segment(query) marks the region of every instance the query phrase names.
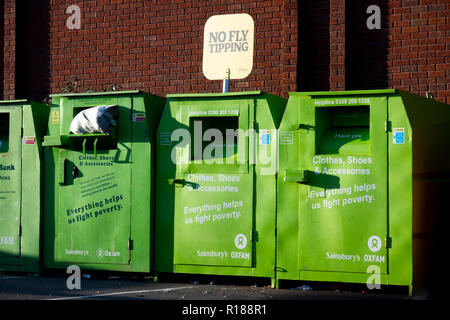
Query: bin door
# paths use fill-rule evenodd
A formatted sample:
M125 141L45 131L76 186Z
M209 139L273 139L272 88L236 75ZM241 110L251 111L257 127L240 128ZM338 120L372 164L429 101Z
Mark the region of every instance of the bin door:
M20 256L20 250L21 198L22 183L21 179L22 149L21 131L22 127L22 108L15 107L11 108L4 107L0 109L0 256L10 256L8 257Z
M61 262L126 264L130 264L131 206L130 202L131 178L131 162L132 164L130 141L119 142L116 149L101 149L97 147L96 154L92 150L75 150L59 149L59 156L56 175L58 192L57 211L56 209L55 254L56 260ZM92 141L87 141L85 149L90 149Z
M308 100L303 102L299 109L299 118L301 122L297 131L300 156L300 169L304 179L300 183L299 207L300 223L300 270L366 273L369 266L374 265L379 267L381 273L387 273L387 250L384 245L388 234L387 221L387 137L385 130L385 124L387 117L387 99L383 97L358 98L328 99L329 101Z
M234 101L222 101L184 103L181 108L180 121L189 133L191 140L184 148L178 148L178 160L175 181L173 181L175 193L174 235L174 263L188 265L252 267L252 251L254 168L249 163L249 142L248 129L251 122L250 112L253 108L253 101L244 100Z

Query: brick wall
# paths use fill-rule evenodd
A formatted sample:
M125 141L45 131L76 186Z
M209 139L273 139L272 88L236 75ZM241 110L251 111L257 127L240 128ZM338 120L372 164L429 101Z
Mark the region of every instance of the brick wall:
M346 22L347 24L346 15L347 3L351 1L339 0L330 0L330 78L330 90L343 90L348 89L346 85L346 58L348 53L345 46L347 41L350 40L346 35Z
M221 81L210 81L204 78L202 71L203 30L206 20L213 14L249 13L255 21L255 50L253 71L247 79L231 81L230 90L264 90L275 94L287 96L287 92L296 90L295 70L296 66L296 2L291 0L248 1L240 0L210 0L206 1L162 0L158 1L122 0L109 0L87 1L60 0L51 2L50 9L50 87L52 92L57 92L74 76L78 77L81 92L89 89L100 90L112 84L119 84L122 89L140 89L160 95L184 92L221 92ZM66 26L66 8L72 4L77 4L82 10L81 30L69 30Z
M16 15L15 0L2 0L3 7L1 12L4 18L0 20L3 22L2 35L2 41L3 47L0 49L2 52L0 56L2 60L0 74L2 93L2 99L14 99L15 95L15 43L16 39L15 35Z
M5 46L4 42L5 30L4 17L5 19L5 9L4 5L0 5L0 80L3 80L4 74L3 76L4 66L4 50ZM3 93L3 81L0 81L0 99L2 99Z
M389 14L387 19L389 38L388 54L386 59L388 86L410 91L422 95L428 92L432 93L437 100L450 103L450 2L446 0L406 0L404 1L389 1Z
M116 84L122 89L139 89L159 95L186 92L221 92L221 81L209 81L202 75L202 44L204 24L211 15L247 12L255 21L255 49L253 71L247 79L231 81L230 91L261 90L286 97L290 91L337 90L353 89L398 88L422 95L430 91L438 100L450 103L450 3L446 0L318 0L314 1L276 0L199 0L193 1L171 0L146 1L138 0L99 0L85 1L63 0L33 0L34 6L16 5L14 0L4 0L1 14L3 18L0 41L3 47L1 55L0 88L5 99L26 97L38 100L51 93L59 93L72 77L78 77L77 91L84 92L89 89L98 91ZM366 26L368 15L365 11L373 3L381 8L382 30L368 30ZM81 30L70 30L66 27L67 7L75 4L81 8ZM26 52L27 47L34 49Z

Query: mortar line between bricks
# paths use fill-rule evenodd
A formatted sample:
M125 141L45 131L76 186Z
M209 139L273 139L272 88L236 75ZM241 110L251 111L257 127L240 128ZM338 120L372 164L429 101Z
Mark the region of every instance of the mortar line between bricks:
M195 287L193 286L188 286L184 287L166 288L157 289L141 290L131 291L115 292L100 294L82 296L66 297L47 299L43 299L46 300L50 300L54 301L59 300L68 300L81 299L90 298L101 297L112 296L128 294L144 293L157 292L168 292L176 290L187 289Z

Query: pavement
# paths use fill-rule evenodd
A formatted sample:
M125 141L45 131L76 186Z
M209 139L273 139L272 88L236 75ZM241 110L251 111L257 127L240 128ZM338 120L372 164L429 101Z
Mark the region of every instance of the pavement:
M397 300L426 299L425 296L408 296L406 288L398 288L394 290L389 287L369 290L365 285L360 285L294 282L281 283L280 289L271 288L268 279L257 279L192 275L160 276L156 283L152 277L141 275L113 273L96 273L84 272L79 279L78 290L73 279L67 278L72 274L65 274L60 272L47 274L28 274L0 273L0 300L131 300L293 300L315 300L319 299L332 300ZM68 280L72 285L67 285Z
M78 288L69 289L68 284L73 287L76 282L69 280L70 275L60 272L54 273L30 274L10 273L0 273L0 306L3 312L7 309L29 311L33 314L54 310L55 304L62 304L73 315L78 314L84 317L86 310L83 306L79 307L73 303L94 306L88 310L98 311L102 317L108 312L114 315L120 310L132 310L131 316L138 312L161 312L169 318L223 318L227 319L252 315L253 318L277 318L280 313L304 311L309 310L319 314L347 309L346 302L357 303L358 307L374 308L387 303L389 308L401 306L407 311L411 312L411 302L427 301L427 295L409 296L407 288L398 288L386 287L370 290L364 285L311 282L280 282L280 288L271 288L269 279L191 275L160 275L157 282L151 277L144 275L98 272L83 272L79 279ZM21 307L31 303L30 309ZM122 305L130 302L132 307Z

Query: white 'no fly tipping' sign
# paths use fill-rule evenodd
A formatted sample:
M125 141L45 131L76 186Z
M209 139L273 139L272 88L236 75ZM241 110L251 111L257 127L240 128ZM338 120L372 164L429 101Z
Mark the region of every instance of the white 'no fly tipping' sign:
M226 15L218 15L212 16L207 20L204 30L203 57L203 72L206 78L210 80L220 80L225 78L229 68L230 73L230 79L242 79L248 76L252 70L253 60L254 24L253 18L247 14L228 14Z

